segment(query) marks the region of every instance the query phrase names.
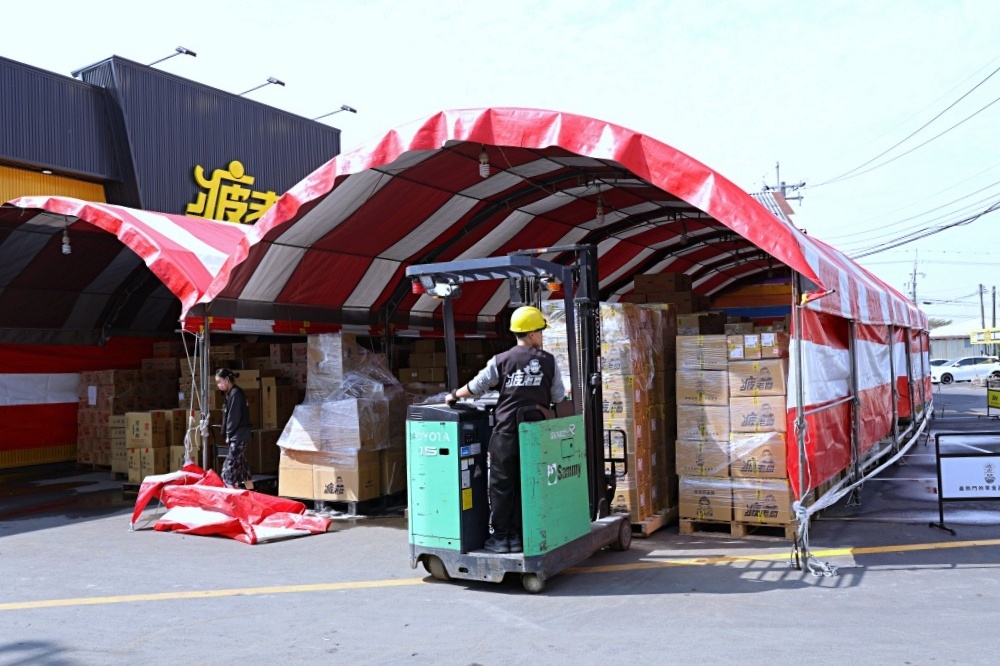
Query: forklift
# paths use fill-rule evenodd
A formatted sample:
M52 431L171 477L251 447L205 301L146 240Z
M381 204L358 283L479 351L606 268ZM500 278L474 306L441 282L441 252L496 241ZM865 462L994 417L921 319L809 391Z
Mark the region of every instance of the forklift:
M531 594L543 591L547 580L606 547L623 551L631 545L632 527L627 515L609 513L617 477L628 472L623 445L620 458L615 456L603 427L601 382L600 317L596 246L572 245L520 251L507 256L410 266L405 270L415 293L425 293L442 301L448 382L451 389L458 388L456 341L452 299L460 297L463 282L507 279L510 286L510 306L540 305L543 292L561 284L564 302L573 415L558 417L543 410L522 410L517 419L520 444L523 548L522 553L494 553L483 548L489 532L488 477L488 447L493 427L495 399L411 405L406 422L410 566L421 564L436 580L462 579L500 583L508 573L520 574L522 587ZM569 254L575 259L567 266L538 258L547 254Z

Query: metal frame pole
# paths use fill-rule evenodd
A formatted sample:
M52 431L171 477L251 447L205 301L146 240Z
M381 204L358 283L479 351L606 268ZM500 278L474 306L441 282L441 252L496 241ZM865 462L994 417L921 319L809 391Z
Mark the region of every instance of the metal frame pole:
M861 418L861 409L858 385L858 368L856 322L852 319L848 324L849 339L848 343L851 374L850 383L851 392L853 399L851 403L852 407L851 412L852 421L851 436L852 462L852 477L854 481L858 480L861 474L860 465L860 451L861 434L860 430Z
M916 423L917 417L914 390L914 370L912 356L912 337L913 331L909 327L904 329L906 344L906 355L907 391L911 415L911 423Z
M808 461L806 450L806 434L808 426L805 411L804 366L803 339L803 315L802 290L801 275L796 272L793 281L793 296L794 332L796 372L796 420L797 440L799 459L799 476L798 501L802 501L806 494L806 468Z
M447 379L449 390L457 390L458 386L457 363L457 357L454 320L452 298L445 298L443 301L443 310L445 342L446 362L448 375Z
M892 442L893 454L899 451L900 440L898 402L899 396L897 378L895 352L895 339L896 327L892 324L888 324L889 349L891 394L892 402L893 436L893 444Z
M201 371L200 384L200 401L201 411L200 426L202 437L202 455L203 469L207 470L211 468L211 459L209 449L214 443L211 438L210 411L210 379L211 375L210 356L210 323L207 305L205 309L200 362Z

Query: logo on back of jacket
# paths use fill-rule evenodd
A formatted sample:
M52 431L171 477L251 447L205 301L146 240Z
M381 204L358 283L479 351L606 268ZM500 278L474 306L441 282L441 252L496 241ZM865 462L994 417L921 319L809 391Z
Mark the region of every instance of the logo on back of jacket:
M538 359L532 359L523 370L518 370L508 375L505 384L505 388L530 387L536 387L541 386L543 376L541 364Z

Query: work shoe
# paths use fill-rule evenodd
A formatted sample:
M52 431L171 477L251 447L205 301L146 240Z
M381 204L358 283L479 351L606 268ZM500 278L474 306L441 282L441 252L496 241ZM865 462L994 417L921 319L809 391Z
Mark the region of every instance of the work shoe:
M496 553L511 553L507 538L500 538L490 537L485 541L484 548L487 550Z
M509 552L514 553L519 553L523 552L523 541L521 535L516 535L518 536L513 536L508 539Z

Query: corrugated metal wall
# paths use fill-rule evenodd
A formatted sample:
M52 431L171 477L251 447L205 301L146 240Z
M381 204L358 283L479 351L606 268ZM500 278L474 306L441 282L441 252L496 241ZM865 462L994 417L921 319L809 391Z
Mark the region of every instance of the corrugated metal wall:
M105 193L102 185L63 177L53 174L47 175L37 171L7 167L0 165L0 204L21 196L52 195L68 196L91 201L106 202Z
M163 212L184 214L186 205L193 202L200 190L193 177L194 166L201 164L209 175L214 169L225 169L235 159L244 165L247 174L255 177L254 190L271 190L280 195L324 163L338 154L340 149L340 130L241 97L198 84L134 62L115 57L80 73L83 80L107 87L121 108L142 207Z
M45 167L102 180L114 180L120 178L107 116L106 93L97 87L0 57L0 161Z

